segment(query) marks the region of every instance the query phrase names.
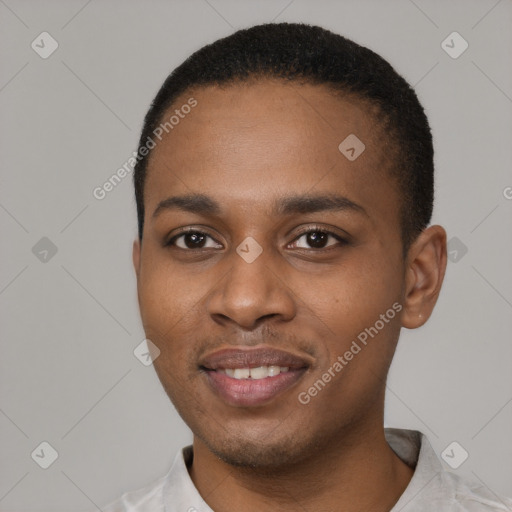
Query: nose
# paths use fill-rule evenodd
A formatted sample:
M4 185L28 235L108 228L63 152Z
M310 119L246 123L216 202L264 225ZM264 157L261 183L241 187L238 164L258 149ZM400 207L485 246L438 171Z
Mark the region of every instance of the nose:
M231 269L215 288L208 302L208 310L210 315L215 322L225 324L233 322L243 329L250 330L257 328L259 324L270 318L282 321L289 321L296 315L296 302L294 298L294 294L286 280L286 276L276 263L271 261L270 251L263 251L261 255L250 263L246 261L234 250L229 262Z

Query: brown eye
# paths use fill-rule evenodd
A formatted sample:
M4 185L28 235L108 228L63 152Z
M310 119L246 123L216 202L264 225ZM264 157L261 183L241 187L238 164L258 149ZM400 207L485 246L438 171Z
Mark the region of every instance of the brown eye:
M187 250L195 250L209 248L219 248L219 245L205 232L191 230L172 237L166 245L170 246L174 246L180 249ZM211 241L209 246L209 240Z
M296 238L294 244L296 248L303 249L313 249L322 250L337 244L343 245L347 242L339 236L326 230L315 229L311 229L302 233L300 236ZM300 240L304 240L301 243Z

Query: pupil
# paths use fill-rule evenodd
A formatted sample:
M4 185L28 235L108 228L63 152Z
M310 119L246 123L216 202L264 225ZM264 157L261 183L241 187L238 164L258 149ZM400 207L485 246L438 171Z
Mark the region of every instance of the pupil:
M196 248L201 247L205 244L204 243L205 236L197 233L189 233L185 235L185 245L189 248ZM187 242L191 241L191 243L190 244Z
M316 248L321 248L323 247L325 242L327 241L328 235L327 233L317 232L310 232L312 233L308 233L308 244L313 247Z

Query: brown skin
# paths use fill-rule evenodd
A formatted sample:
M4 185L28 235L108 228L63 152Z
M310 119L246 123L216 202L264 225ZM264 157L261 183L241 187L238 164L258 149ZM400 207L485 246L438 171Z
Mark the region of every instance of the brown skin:
M143 242L134 241L133 256L141 315L147 337L162 350L154 365L162 384L177 409L194 434L194 460L189 472L196 487L213 510L271 511L389 511L408 485L414 471L398 458L385 441L383 426L385 381L402 327L417 328L427 321L436 303L446 268L446 233L440 225L423 230L403 259L399 212L400 194L388 171L391 156L384 151L383 136L368 106L359 100L334 97L324 86L289 84L265 79L255 83L194 89L177 100L171 111L193 96L199 104L152 151L145 188L145 216ZM227 404L212 391L197 364L200 357L226 347L263 345L279 348L304 357L311 365L296 385L260 407L235 407ZM306 391L350 346L359 333L376 322L396 302L404 307L307 406L297 400L299 392ZM302 194L339 194L362 206L366 213L349 210L275 216L269 214L273 201L289 195ZM202 193L220 203L220 215L206 215L174 209L152 217L158 203L171 195ZM166 247L162 244L187 225L207 233L205 250ZM366 151L352 163L338 151L339 143L353 132L366 146ZM344 245L331 236L318 249L298 229L316 225L348 239ZM250 265L237 254L236 247L249 235L259 243L264 252ZM185 236L175 241L182 247L194 247L194 240Z

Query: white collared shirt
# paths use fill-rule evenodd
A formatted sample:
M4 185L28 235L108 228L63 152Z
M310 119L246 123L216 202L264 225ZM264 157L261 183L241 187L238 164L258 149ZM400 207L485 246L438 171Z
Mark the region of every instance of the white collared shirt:
M512 499L498 496L481 484L469 481L445 470L425 435L418 431L390 428L385 428L386 440L395 453L407 464L415 469L413 476L406 489L390 512L507 512L512 512ZM103 512L214 512L201 497L190 477L187 468L187 462L192 458L192 446L187 446L178 452L168 473L150 485L135 491L124 493L121 498L103 508Z

